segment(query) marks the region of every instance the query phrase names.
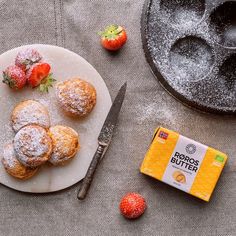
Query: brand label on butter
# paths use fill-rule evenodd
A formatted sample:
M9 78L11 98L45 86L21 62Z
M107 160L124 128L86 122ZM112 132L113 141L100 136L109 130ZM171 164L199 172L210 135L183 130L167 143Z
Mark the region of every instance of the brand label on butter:
M161 127L157 129L151 145L146 155L141 167L141 172L164 182L170 185L193 195L208 202L227 159L226 154L183 136L173 131Z

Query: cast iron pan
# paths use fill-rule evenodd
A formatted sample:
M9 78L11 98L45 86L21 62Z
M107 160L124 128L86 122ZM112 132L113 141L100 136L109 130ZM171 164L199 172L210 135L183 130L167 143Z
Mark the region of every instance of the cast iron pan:
M146 0L143 9L141 21L141 30L143 46L146 58L155 76L169 93L182 102L187 105L205 112L210 112L224 114L236 114L236 1L210 0Z

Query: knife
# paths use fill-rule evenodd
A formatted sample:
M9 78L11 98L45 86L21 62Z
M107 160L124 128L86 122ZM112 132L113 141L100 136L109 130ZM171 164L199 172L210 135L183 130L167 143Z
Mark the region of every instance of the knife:
M119 113L125 96L127 84L127 82L125 82L120 89L112 105L104 123L99 135L98 140L98 146L84 179L83 180L77 196L79 200L83 200L85 198L88 191L90 187L95 172L100 161L104 155L110 143L114 130L115 127L117 123Z

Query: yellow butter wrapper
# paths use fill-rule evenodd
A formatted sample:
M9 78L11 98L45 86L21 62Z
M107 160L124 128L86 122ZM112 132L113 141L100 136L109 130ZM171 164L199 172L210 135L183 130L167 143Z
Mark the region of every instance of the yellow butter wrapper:
M175 132L162 127L159 127L156 131L149 149L143 161L140 169L141 173L148 175L172 186L188 193L205 201L209 201L216 184L225 164L227 160L227 155L217 150L202 144L191 139L183 136Z

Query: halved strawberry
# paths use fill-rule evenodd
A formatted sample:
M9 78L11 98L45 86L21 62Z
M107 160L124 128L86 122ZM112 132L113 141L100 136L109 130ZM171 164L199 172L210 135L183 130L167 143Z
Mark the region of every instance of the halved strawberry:
M44 92L48 92L49 87L52 87L52 83L56 80L52 78L52 73L50 73L50 69L51 69L50 65L47 63L36 63L30 68L26 74L26 77L29 84L32 88L39 86L40 91Z
M5 71L3 71L3 78L2 82L6 84L11 88L15 89L16 90L20 89L24 87L26 83L26 76L24 71L19 67L15 65L13 65L8 67L7 67Z

